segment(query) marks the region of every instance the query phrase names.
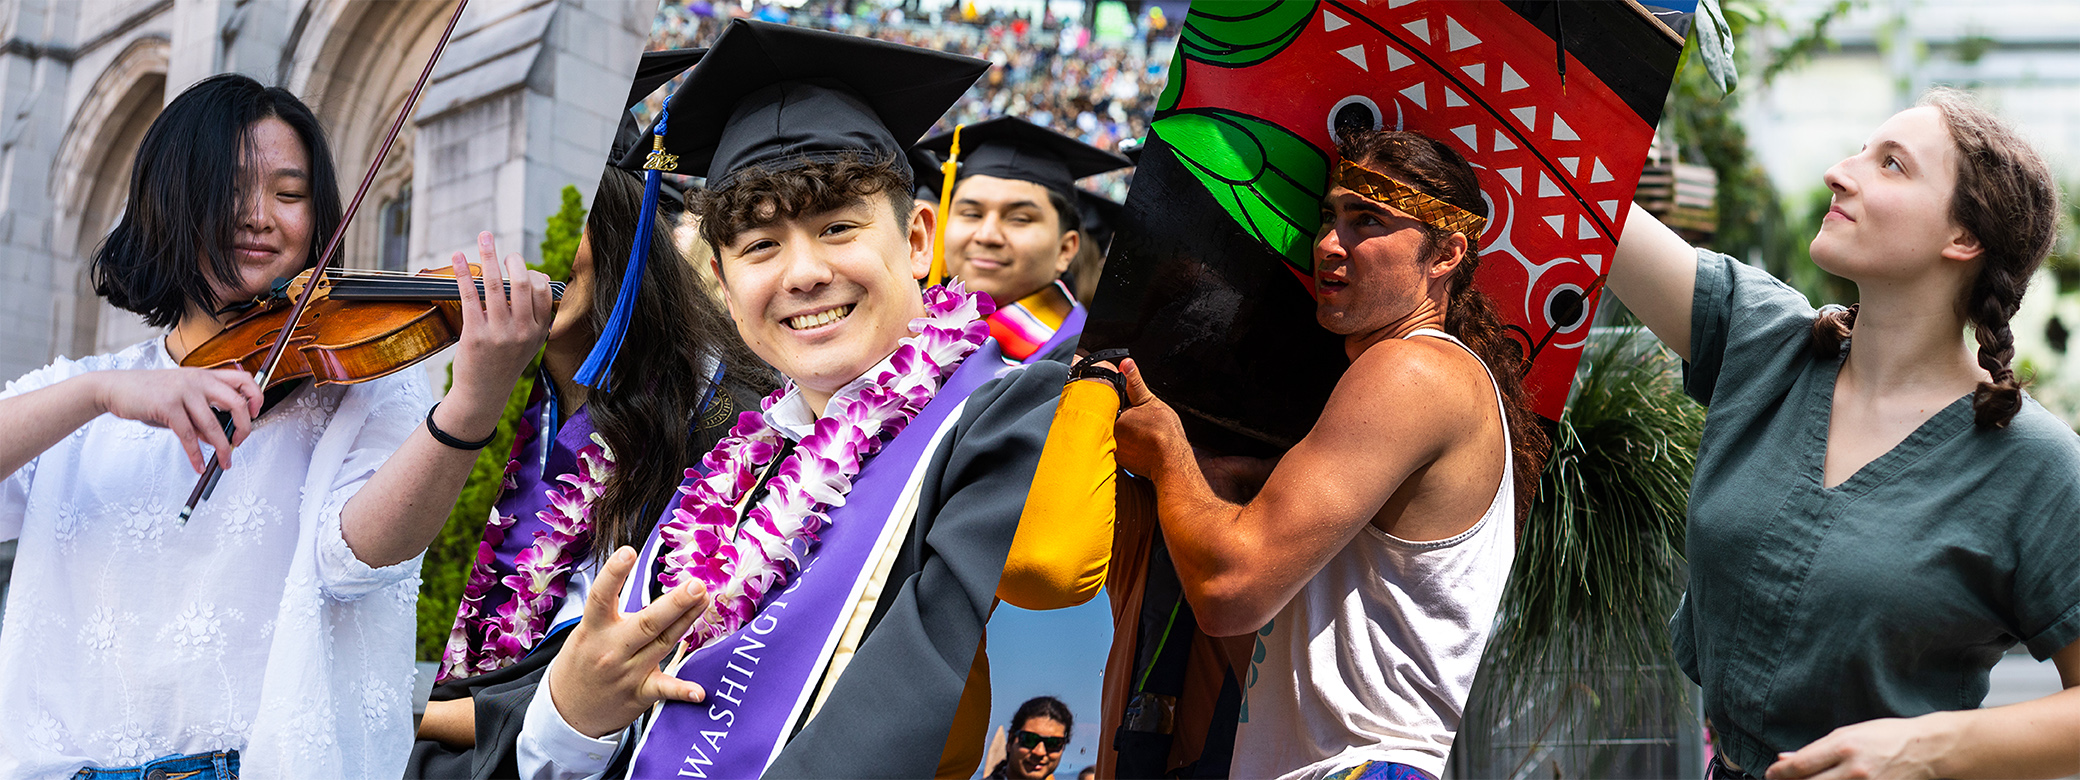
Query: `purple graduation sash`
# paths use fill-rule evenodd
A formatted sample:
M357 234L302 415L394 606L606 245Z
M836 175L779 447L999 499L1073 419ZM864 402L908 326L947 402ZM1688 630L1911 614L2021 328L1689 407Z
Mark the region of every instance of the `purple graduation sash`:
M637 746L630 778L757 778L777 756L806 706L867 585L868 572L910 480L953 415L971 393L1006 370L997 342L989 341L970 355L908 426L861 469L843 507L835 508L819 543L789 587L767 597L757 616L738 631L692 653L675 672L679 678L700 684L709 693L706 703L663 702ZM624 611L634 612L649 600L649 582L632 581L624 600ZM642 575L650 578L661 538L654 530L644 549Z

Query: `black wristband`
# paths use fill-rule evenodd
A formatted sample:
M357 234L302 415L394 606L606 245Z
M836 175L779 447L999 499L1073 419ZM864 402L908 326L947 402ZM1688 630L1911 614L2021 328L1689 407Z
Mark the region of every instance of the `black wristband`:
M1119 401L1118 414L1131 407L1127 391L1125 378L1120 372L1095 365L1098 361L1115 361L1123 359L1129 355L1126 349L1108 349L1089 355L1073 364L1068 373L1071 381L1086 379L1097 379L1105 381L1112 386L1118 396Z
M453 436L439 429L434 422L433 416L438 407L437 403L428 410L425 420L425 426L430 434L443 445L460 450L471 451L481 450L491 444L496 435L496 426L491 434L478 441L466 441Z

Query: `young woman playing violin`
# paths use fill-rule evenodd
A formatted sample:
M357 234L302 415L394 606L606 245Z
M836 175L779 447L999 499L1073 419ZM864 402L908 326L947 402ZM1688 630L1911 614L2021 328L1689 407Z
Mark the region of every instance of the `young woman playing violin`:
M481 297L460 252L454 257L463 319L451 390L433 407L422 372L410 369L360 385L303 386L262 416L263 389L245 371L180 368L180 360L223 328L225 304L252 298L314 263L315 248L340 227L341 207L331 157L313 113L293 95L235 74L202 80L172 101L148 129L135 162L126 213L92 260L98 293L170 333L115 353L53 362L0 390L0 505L0 538L20 538L0 662L0 776L134 776L152 769L203 780L250 772L261 776L396 777L409 745L417 558L440 529L477 453L467 446L490 435L518 375L542 342L553 314L548 280L511 255L501 264L487 233L478 244L489 293ZM208 458L226 469L213 494L184 525L177 522L184 498ZM213 409L228 413L234 425L227 438Z
M542 762L520 734L544 673L576 622L600 563L621 546L641 546L667 508L686 472L777 384L773 372L744 345L718 303L698 287L693 269L672 242L668 213L659 213L618 359L600 389L577 384L576 376L606 326L620 293L643 203L643 183L632 173L606 165L565 289L568 302L557 312L543 356L541 376L521 417L507 476L443 660L442 681L428 705L405 777L531 777Z

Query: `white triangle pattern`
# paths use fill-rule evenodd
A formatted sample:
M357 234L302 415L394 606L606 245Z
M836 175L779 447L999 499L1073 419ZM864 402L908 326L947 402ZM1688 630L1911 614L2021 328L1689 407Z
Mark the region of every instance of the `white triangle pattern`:
M1600 254L1584 254L1581 259L1595 272L1599 274L1603 274L1603 256Z
M1451 132L1465 143L1465 145L1475 152L1479 151L1477 140L1477 131L1474 125L1470 124L1451 129Z
M1538 197L1543 198L1548 197L1559 196L1563 193L1542 170L1539 173L1539 185Z
M1523 124L1528 131L1535 131L1536 123L1536 108L1532 106L1527 106L1518 108L1511 109L1511 113L1517 117Z
M1446 17L1448 32L1449 50L1454 51L1480 44L1481 40L1469 32L1454 19Z
M1427 19L1420 19L1404 24L1403 27L1426 43L1431 42Z
M1460 68L1464 72L1478 84L1485 85L1485 63L1477 63Z
M1577 240L1583 240L1596 238L1598 234L1596 227L1584 216L1577 215Z
M1562 157L1557 160L1568 170L1570 175L1578 176L1579 157Z
M1464 107L1470 104L1455 91L1448 87L1444 87L1443 91L1445 95L1445 105L1448 107Z
M1615 180L1605 167L1599 158L1594 161L1590 183L1601 183Z
M1500 131L1496 131L1493 151L1508 151L1518 148L1508 137L1506 134Z
M1576 141L1580 140L1579 136L1566 124L1561 116L1555 112L1550 135L1556 141Z
M1502 68L1500 91L1504 93L1527 87L1528 83L1508 65L1504 64Z
M1325 10L1323 13L1325 27L1324 28L1325 32L1331 32L1342 28L1348 26L1349 22L1336 15Z
M1565 215L1550 215L1542 219L1555 231L1557 235L1564 237Z
M1425 98L1425 83L1418 83L1410 87L1400 91L1399 94L1407 98L1419 108L1427 109Z
M1509 183L1512 189L1520 193L1523 191L1521 177L1521 167L1510 167L1512 168L1498 169L1495 173Z
M1369 71L1363 46L1361 44L1339 50L1335 52L1356 64L1362 70Z
M1618 208L1621 201L1613 199L1598 202L1599 207L1605 212L1608 218L1615 222L1618 218Z
M1413 60L1409 57L1403 54L1391 45L1386 48L1389 60L1389 67L1390 71L1396 71L1402 68L1413 64Z

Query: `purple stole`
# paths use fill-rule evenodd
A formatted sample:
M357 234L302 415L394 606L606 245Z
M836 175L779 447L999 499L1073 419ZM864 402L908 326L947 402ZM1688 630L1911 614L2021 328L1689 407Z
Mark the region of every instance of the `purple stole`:
M970 354L923 410L859 472L843 506L830 511L831 522L789 587L767 597L758 615L742 629L692 653L676 671L677 677L700 684L709 693L706 703L664 702L639 741L630 778L756 778L775 759L807 706L867 583L868 569L889 530L914 472L921 468L939 434L971 393L1004 370L1003 355L993 340ZM649 601L650 582L634 582L625 594L624 611L635 612ZM660 537L654 530L644 549L639 574L653 578Z
M578 451L590 445L594 431L587 410L581 408L559 427L553 440L543 441L538 436L545 406L554 411L546 397L533 403L517 420L518 432L501 493L492 510L497 518L513 518L513 524L502 528L497 522L487 523L481 544L491 547L494 580L479 597L476 617L463 627L468 639L463 677L492 672L497 668L478 668L485 658L483 650L500 644L512 655L497 666L502 667L523 658L551 627L547 624L564 601L563 593L553 595L549 604L525 627L510 627L503 637L489 638L481 623L497 617L500 608L517 595L503 580L517 572L516 557L533 546L538 536L549 534L551 526L539 516L550 509L549 495L566 487L557 477L579 470ZM444 656L440 680L449 680L448 658ZM566 585L571 574L567 571L557 578L558 587ZM576 555L582 556L583 534Z

